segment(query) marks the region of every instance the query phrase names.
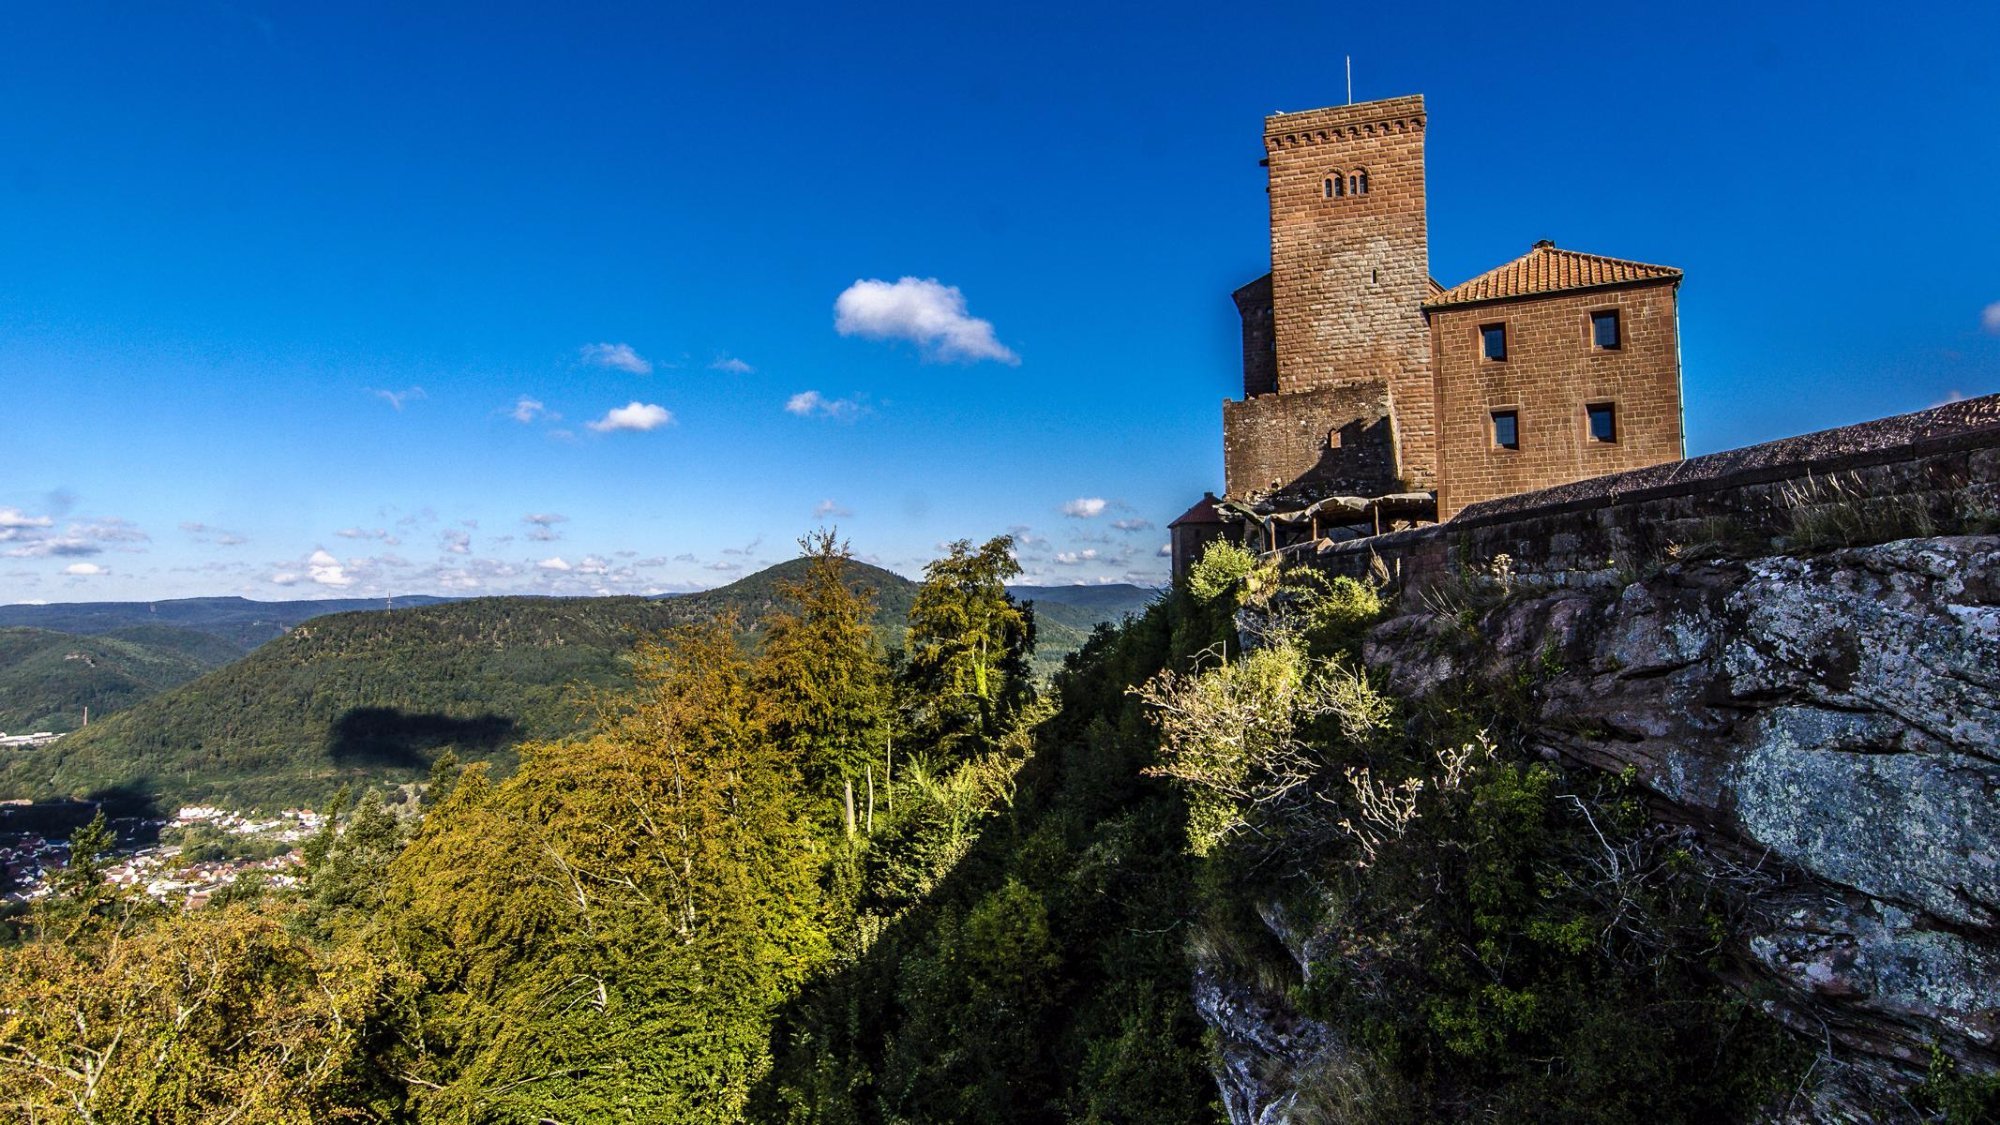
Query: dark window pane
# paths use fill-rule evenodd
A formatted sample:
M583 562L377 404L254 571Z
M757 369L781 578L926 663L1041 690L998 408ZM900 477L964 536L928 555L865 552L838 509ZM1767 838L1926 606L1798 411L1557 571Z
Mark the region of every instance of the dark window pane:
M1503 324L1481 326L1482 343L1484 357L1490 360L1502 360L1507 359L1506 330Z
M1615 349L1621 346L1619 313L1615 310L1591 313L1594 346L1603 349Z
M1335 186L1336 181L1332 178L1327 178L1323 183L1323 190L1326 198L1332 198L1336 195Z
M1492 413L1494 443L1501 448L1512 449L1519 449L1518 414L1513 411L1500 411Z
M1359 190L1360 194L1367 194L1369 190L1369 186L1368 173L1363 169L1359 174Z
M1590 435L1593 440L1601 442L1616 442L1616 412L1614 404L1594 404L1587 406Z

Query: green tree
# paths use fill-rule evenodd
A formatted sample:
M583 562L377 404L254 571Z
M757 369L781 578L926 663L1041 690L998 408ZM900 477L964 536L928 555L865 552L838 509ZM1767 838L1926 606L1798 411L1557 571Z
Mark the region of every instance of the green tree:
M888 730L888 670L872 631L873 591L855 589L850 580L851 551L833 530L820 530L799 540L808 567L800 580L779 582L776 592L791 605L764 618L764 641L752 682L771 735L815 786L839 785L851 813L853 786L874 763L879 764Z
M1011 536L998 536L974 550L968 539L952 543L946 556L929 564L910 611L903 678L931 741L941 748L954 748L970 735L991 742L1030 694L1026 659L1034 644L1035 629L1031 609L1015 603L1004 583L1021 573Z
M401 851L405 840L402 825L384 805L379 792L370 790L347 816L340 815L348 797L344 788L328 808L322 828L302 846L306 877L301 923L322 936L330 936L365 924L379 912L389 865Z

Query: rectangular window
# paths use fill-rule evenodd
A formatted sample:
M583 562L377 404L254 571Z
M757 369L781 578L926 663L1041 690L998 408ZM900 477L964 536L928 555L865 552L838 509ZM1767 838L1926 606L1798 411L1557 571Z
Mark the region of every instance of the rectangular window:
M1506 324L1489 324L1480 327L1482 343L1482 353L1485 359L1495 361L1504 361L1507 357Z
M1610 403L1587 404L1588 428L1591 440L1604 443L1611 443L1617 441L1616 406Z
M1598 349L1607 350L1620 349L1622 340L1619 311L1615 310L1594 311L1590 314L1593 346Z
M1518 412L1513 410L1491 412L1494 445L1499 448L1515 450L1520 449L1519 435Z

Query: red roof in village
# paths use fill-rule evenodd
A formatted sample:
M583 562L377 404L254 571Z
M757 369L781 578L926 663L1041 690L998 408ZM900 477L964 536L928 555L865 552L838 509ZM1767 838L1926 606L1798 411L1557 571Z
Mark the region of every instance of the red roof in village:
M1528 254L1432 296L1424 307L1434 308L1650 281L1679 280L1683 272L1674 268L1559 249L1547 240L1538 243Z

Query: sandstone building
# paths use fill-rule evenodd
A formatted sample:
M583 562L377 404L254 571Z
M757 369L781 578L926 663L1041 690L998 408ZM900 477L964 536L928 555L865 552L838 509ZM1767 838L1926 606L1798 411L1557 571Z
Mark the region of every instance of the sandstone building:
M1225 495L1197 505L1174 524L1175 571L1232 517L1262 519L1265 549L1330 532L1365 534L1391 521L1443 520L1479 501L1683 457L1676 299L1681 271L1536 244L1526 255L1448 289L1429 276L1424 155L1426 115L1421 95L1269 116L1264 131L1271 225L1271 271L1233 294L1242 320L1244 396L1224 403Z

